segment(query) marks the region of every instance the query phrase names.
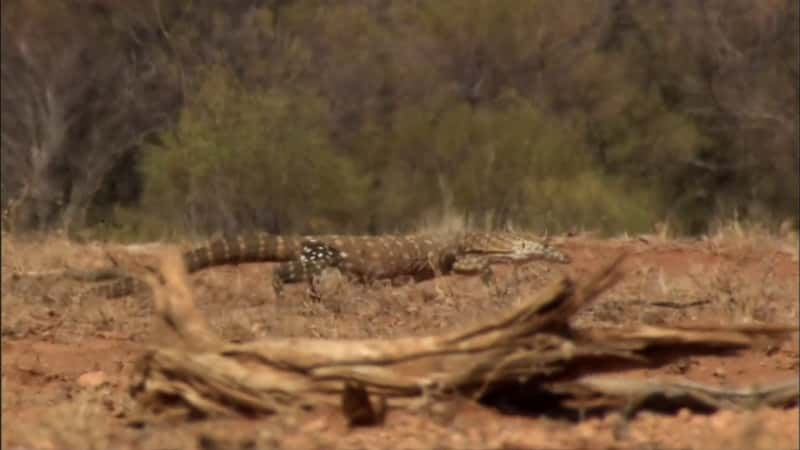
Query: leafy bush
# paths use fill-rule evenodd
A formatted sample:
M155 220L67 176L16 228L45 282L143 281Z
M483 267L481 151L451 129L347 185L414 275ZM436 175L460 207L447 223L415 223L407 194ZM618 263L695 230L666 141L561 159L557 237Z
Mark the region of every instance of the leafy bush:
M619 176L605 175L586 149L582 139L584 131L547 116L525 99L510 90L492 105L473 107L465 102L454 101L441 104L412 106L397 110L385 132L372 125L365 128L361 147L372 149L381 142L386 143L380 153L362 159L373 162L374 173L381 174L374 196L390 201L375 201L376 215L404 228L413 227L422 217L462 215L467 226L486 228L504 227L512 224L556 231L579 227L610 231L622 229L646 230L662 212L657 190L624 182ZM628 193L635 186L634 194Z
M145 211L162 219L166 224L190 231L230 231L257 227L277 231L310 228L307 218L318 216L327 218L338 226L350 227L349 213L358 208L364 194L364 184L350 161L336 153L328 137L326 122L328 107L324 100L311 95L290 95L273 90L249 91L223 69L213 66L205 75L192 102L182 113L176 131L162 134L160 144L149 147L141 166L145 182L142 206Z

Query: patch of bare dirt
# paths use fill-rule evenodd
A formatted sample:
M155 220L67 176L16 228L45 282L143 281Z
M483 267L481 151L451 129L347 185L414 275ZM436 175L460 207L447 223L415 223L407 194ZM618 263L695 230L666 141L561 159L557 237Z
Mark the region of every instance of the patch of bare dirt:
M706 416L683 410L674 415L640 414L628 421L618 413L576 421L506 414L466 401L416 412L390 412L383 426L349 429L338 410L324 410L252 420L179 421L136 428L128 425L138 412L128 393L129 374L151 335L152 308L147 292L112 301L87 295L88 285L56 275L64 268L97 268L109 264L102 244L76 244L53 236L22 240L2 236L2 448L244 448L458 448L537 449L590 448L771 449L798 447L798 409L760 409L753 411L725 411ZM726 323L798 323L798 284L799 280L796 239L758 238L671 240L647 236L605 240L578 237L557 239L575 261L567 266L533 263L514 269L496 266L494 285L485 285L478 277L452 276L416 284L363 286L332 282L320 299L311 298L303 285L290 286L279 298L272 293L270 263L216 268L190 276L198 303L219 335L241 342L276 336L339 338L424 335L473 323L518 304L521 293L539 289L562 273L586 275L624 250L630 254L625 264L626 278L578 316L577 321L594 324L703 322ZM695 356L663 368L630 372L636 377L675 376L724 387L771 383L799 374L797 340L754 348L732 357Z

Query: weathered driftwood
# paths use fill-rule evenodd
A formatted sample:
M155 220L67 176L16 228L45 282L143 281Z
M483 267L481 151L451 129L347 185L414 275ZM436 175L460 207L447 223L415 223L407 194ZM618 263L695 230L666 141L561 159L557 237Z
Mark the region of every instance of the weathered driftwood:
M676 410L682 407L710 411L722 409L749 409L763 406L776 407L797 406L800 386L800 381L792 379L762 386L752 386L748 388L732 389L721 388L685 380L661 379L636 380L629 377L609 375L590 375L572 381L559 383L551 387L554 393L571 394L567 404L578 409L590 409L597 406L615 406L629 409L647 407L660 410Z
M668 395L677 389L674 384L640 384L593 376L618 369L665 363L698 352L716 352L747 347L755 336L775 338L797 330L793 327L775 326L727 327L723 326L641 327L629 329L576 329L569 326L570 317L620 279L620 257L581 284L564 277L531 297L507 314L466 329L435 336L415 338L352 340L292 339L277 338L242 344L227 343L215 334L195 306L179 252L170 249L162 259L160 270L132 267L153 289L157 319L172 337L160 341L141 361L132 384L132 395L154 411L172 408L205 415L258 415L323 405L340 405L353 423L368 423L378 418L385 407L406 407L452 394L476 398L498 389L528 389L532 386L565 396L564 407L579 407L613 405L651 397L661 389ZM713 388L687 384L678 387L714 409L737 406L736 395L720 395ZM791 386L782 390L751 394L746 401L767 404L786 403L775 399L791 398Z

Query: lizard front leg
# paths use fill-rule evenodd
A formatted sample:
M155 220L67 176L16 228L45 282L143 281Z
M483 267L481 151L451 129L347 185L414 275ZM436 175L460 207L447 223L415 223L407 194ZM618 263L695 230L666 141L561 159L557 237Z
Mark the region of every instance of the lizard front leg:
M476 255L463 255L455 259L453 266L453 271L460 274L469 275L480 274L483 281L488 281L493 275L489 261L487 258Z
M464 255L457 257L453 265L453 272L464 275L471 275L480 274L480 277L483 284L493 290L496 289L495 277L488 259L478 255Z

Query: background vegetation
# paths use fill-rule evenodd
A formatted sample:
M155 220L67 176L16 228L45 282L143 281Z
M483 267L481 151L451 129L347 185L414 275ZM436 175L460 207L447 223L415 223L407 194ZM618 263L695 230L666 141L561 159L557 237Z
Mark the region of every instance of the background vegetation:
M228 0L222 1L2 0L2 205L6 227L18 230L65 229L71 232L98 228L132 237L261 229L277 232L388 232L414 229L424 222L455 216L475 227L519 226L553 233L587 228L611 233L649 231L658 221L686 234L702 233L715 221L731 218L773 224L790 218L797 227L800 184L798 142L798 2L791 0L711 0L668 2L656 0L441 0L392 2L383 0Z

